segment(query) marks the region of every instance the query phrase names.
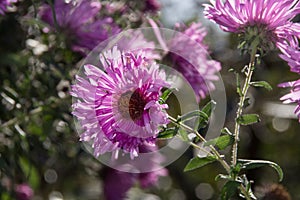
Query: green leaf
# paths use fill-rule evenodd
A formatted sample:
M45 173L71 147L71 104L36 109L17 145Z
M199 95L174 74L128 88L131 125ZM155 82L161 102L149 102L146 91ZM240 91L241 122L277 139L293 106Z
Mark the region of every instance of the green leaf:
M232 176L222 174L218 174L215 178L215 181L218 181L222 179L227 180L233 179L230 177Z
M39 184L39 177L38 172L34 166L30 163L29 162L26 158L22 157L20 157L19 160L19 164L23 172L28 179L29 184L34 188L37 188Z
M259 115L255 114L244 114L246 115L241 115L238 119L237 117L237 122L242 125L248 125L253 124L259 122L260 122L260 120Z
M272 87L268 82L264 81L255 81L257 82L252 82L249 84L255 87L262 87L270 91L272 90Z
M236 181L229 181L225 183L222 189L221 194L221 199L223 200L227 200L229 199L237 193L238 189L238 188L240 185L240 183Z
M186 142L190 140L189 139L187 133L184 129L179 129L178 132L182 139L182 140Z
M169 139L174 137L178 132L178 128L177 127L175 128L169 128L162 131L158 134L157 138L162 139Z
M160 99L161 103L165 103L166 101L173 92L177 90L174 88L168 88L165 90L164 91L160 97Z
M248 97L246 97L243 104L243 108L245 108L249 106L250 104L250 98Z
M222 129L221 132L222 134L233 135L230 130L226 127Z
M234 141L234 137L230 135L224 135L219 137L218 137L208 141L204 143L204 146L214 145L220 149L221 150L222 150L229 146L230 145L232 145Z
M215 161L217 161L217 158L214 156L209 156L205 157L201 157L203 158L198 157L192 158L188 163L184 169L184 172L190 171L204 166Z
M239 96L243 96L241 86L239 73L237 72L235 72L236 78L237 94L238 92Z
M206 113L202 111L198 110L194 110L196 111L192 111L185 114L177 118L177 122L182 122L190 120L197 117L203 118L204 121L208 121L208 117Z
M215 108L216 106L216 102L212 100L206 104L202 109L201 111L207 115L207 118L203 117L200 117L198 121L196 121L194 129L198 131L199 129L204 128L207 126L209 117L211 116L211 114Z
M279 181L282 181L283 177L283 172L280 166L277 164L273 162L264 160L252 160L242 159L238 159L238 162L241 163L243 168L246 169L252 169L259 168L265 166L269 166L275 169L278 174L279 178Z

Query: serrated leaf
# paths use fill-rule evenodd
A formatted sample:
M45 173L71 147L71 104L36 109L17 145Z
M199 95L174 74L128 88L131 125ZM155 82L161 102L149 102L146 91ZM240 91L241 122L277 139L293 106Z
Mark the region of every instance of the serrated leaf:
M272 87L268 82L264 81L255 81L257 82L252 82L249 84L255 87L262 87L270 91L272 90Z
M269 166L275 169L278 174L279 178L279 181L282 181L283 177L283 172L280 166L277 164L273 162L264 160L254 160L242 159L238 159L238 162L241 163L243 168L246 169L252 169L259 168L265 166Z
M217 161L217 158L214 156L209 156L205 157L201 157L203 158L198 157L192 158L188 163L184 169L184 172L190 171L204 166L215 161Z
M229 146L230 145L232 145L234 141L234 137L230 135L225 135L218 137L208 141L204 143L204 147L205 146L213 145L217 147L221 150L222 150Z
M194 110L196 111L192 111L185 114L177 118L177 122L182 122L190 120L197 117L203 118L203 120L208 121L208 117L206 113L202 111L198 110Z
M244 114L246 115L241 115L238 119L237 117L237 122L242 125L248 125L253 124L259 122L260 122L260 120L259 115L255 114Z
M174 88L167 88L167 89L163 91L162 95L160 97L160 101L164 103L166 102L166 101L173 92L177 90Z
M169 139L174 137L178 132L178 128L176 127L177 128L172 128L166 129L162 131L158 134L157 138L162 139Z
M240 185L240 183L236 181L229 181L225 183L222 189L221 194L221 199L223 200L227 200L229 199L237 193L238 189L238 188Z

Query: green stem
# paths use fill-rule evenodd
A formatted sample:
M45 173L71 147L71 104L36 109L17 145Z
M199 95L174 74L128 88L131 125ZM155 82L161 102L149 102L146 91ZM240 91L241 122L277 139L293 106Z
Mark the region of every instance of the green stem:
M245 83L244 83L240 98L238 105L238 110L237 108L235 123L234 138L234 142L232 152L232 166L235 166L237 163L237 158L238 146L240 129L240 125L237 120L242 114L245 100L248 90L249 89L253 73L255 64L255 57L257 49L256 45L252 50L251 55L251 57L249 65L247 67Z
M180 122L179 122L174 118L170 116L168 116L168 117L171 122L177 126L181 127L190 132L195 134L202 142L207 142L205 138L196 130ZM223 156L213 147L215 146L209 145L209 147L211 151L217 158L220 163L224 168L227 172L228 173L230 173L230 167L227 162L223 159ZM204 149L197 145L195 145L199 148Z

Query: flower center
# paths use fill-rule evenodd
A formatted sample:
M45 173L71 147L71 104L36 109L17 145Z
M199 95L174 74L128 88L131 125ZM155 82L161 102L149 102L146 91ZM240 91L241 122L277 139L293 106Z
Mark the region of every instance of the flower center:
M121 96L118 102L118 109L121 114L124 118L131 119L134 121L135 121L141 118L144 111L144 108L147 102L145 100L140 92L136 90L133 93L129 91L121 95Z

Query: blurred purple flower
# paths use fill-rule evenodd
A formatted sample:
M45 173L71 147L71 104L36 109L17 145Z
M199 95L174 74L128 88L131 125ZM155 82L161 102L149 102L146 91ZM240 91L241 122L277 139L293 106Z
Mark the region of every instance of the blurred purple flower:
M12 3L16 3L18 1L16 0L0 0L0 14L3 15L4 15L7 10L8 7L12 5Z
M238 33L244 36L243 41L245 40L250 43L255 41L260 45L259 47L263 50L269 50L274 48L275 46L283 52L281 53L288 53L284 50L289 46L294 48L298 47L298 38L300 35L300 25L291 21L296 15L300 13L300 1L296 0L288 0L284 1L278 0L225 0L223 4L221 0L211 1L211 4L204 4L205 8L204 12L206 17L220 25L221 29L228 32Z
M157 0L145 0L144 11L145 12L149 11L150 12L156 12L160 10L161 6L160 2Z
M123 172L109 168L109 169L105 171L103 182L104 182L104 194L107 200L119 200L124 199L128 191L134 184L138 182L142 188L148 188L157 184L160 177L169 175L167 169L163 168L156 170L158 166L164 159L161 154L154 154L158 157L154 157L153 160L149 160L145 161L147 168L150 164L150 169L153 169L153 171L144 173L131 173ZM145 153L152 152L157 150L157 146L141 145L139 149L141 153Z
M185 35L180 34L175 36L168 45L168 48L171 50L169 54L174 63L174 68L180 72L186 79L190 83L196 94L197 100L203 99L210 93L208 92L215 89L213 81L218 80L217 72L221 70L221 64L214 60L208 58L209 53L208 48L203 42L204 38L207 34L205 30L200 23L193 23L181 32ZM184 28L179 26L178 28L180 29ZM175 50L176 53L171 52Z
M73 51L79 52L85 55L91 50L95 47L101 42L107 39L111 36L120 32L120 28L114 23L113 19L109 17L101 18L97 17L101 8L101 4L99 1L91 0L81 0L74 2L76 3L71 2L67 3L63 0L55 0L54 6L56 21L54 19L52 11L51 6L47 4L43 5L40 10L39 13L40 18L45 22L49 24L52 28L56 28L58 25L59 31L63 32L67 40Z
M17 200L30 200L33 196L33 191L32 189L28 184L24 183L22 184L20 184L16 186L15 191Z
M115 46L112 51L108 51L101 55L100 59L104 68L105 72L94 66L90 65L84 65L85 78L78 76L76 78L77 83L73 85L71 95L78 98L72 106L74 110L73 115L77 117L84 131L80 136L81 141L93 141L94 154L97 158L101 154L112 151L117 154L120 149L130 153L131 158L138 156L138 147L145 143L150 144L154 144L161 125L165 125L168 121L166 111L167 105L158 102L162 87L168 87L169 85L165 80L165 73L159 70L156 63L147 62L141 52L136 55L129 53L121 53Z
M295 113L298 117L300 123L300 78L299 80L290 82L286 82L286 83L279 84L279 87L284 87L282 88L290 87L292 88L289 94L287 94L280 98L283 102L283 103L287 104L292 103L296 103L297 105L295 109Z

